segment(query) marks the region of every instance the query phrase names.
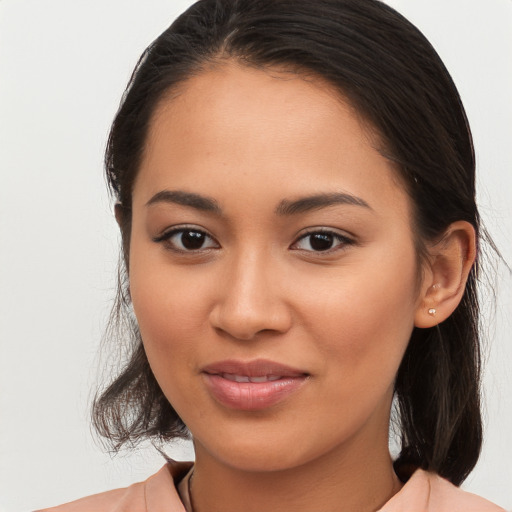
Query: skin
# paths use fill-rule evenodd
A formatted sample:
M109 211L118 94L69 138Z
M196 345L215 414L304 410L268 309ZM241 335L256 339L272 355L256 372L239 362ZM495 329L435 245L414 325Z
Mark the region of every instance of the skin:
M410 201L391 163L380 154L371 133L351 106L320 79L306 80L290 73L252 69L229 61L192 78L162 101L152 119L146 150L134 187L130 259L130 291L149 362L164 393L192 433L197 456L192 488L194 511L375 511L400 489L388 451L388 426L394 379L414 325L427 328L447 317L458 303L474 254L474 234L465 222L452 225L443 242L430 249L430 259L420 268L415 250ZM202 371L203 366L225 359L251 360L266 358L305 371L309 375L299 390L274 406L256 411L235 410L219 403L207 389ZM330 204L290 214L275 211L278 206L314 194L341 194L350 195L357 204ZM164 198L163 191L182 191L213 199L220 211L204 210ZM180 233L162 240L166 233L183 227L208 234L200 250L185 251ZM315 252L306 232L334 231L332 249ZM436 306L436 318L427 312Z

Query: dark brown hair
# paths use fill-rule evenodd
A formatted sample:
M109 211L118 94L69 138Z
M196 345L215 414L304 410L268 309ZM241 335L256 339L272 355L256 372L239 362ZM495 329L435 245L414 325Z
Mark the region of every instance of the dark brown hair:
M93 416L95 428L116 447L148 438L163 441L188 435L186 427L163 395L149 367L136 321L131 314L127 275L131 222L131 196L152 115L162 96L205 68L229 58L256 67L276 66L322 77L347 98L382 139L385 156L393 161L413 203L419 257L423 256L424 242L441 236L450 223L461 219L472 223L479 238L480 224L475 199L475 160L470 130L458 92L436 52L418 29L390 7L374 0L200 0L186 11L146 49L134 70L111 129L106 155L106 171L109 185L119 204L124 253L117 300L111 325L125 325L122 336L129 336L128 357L119 374L94 401ZM476 285L477 265L472 268L461 304L446 321L431 329L414 329L396 378L395 399L399 413L401 451L396 464L397 471L417 466L436 472L459 485L478 460L482 438L479 396L480 363Z

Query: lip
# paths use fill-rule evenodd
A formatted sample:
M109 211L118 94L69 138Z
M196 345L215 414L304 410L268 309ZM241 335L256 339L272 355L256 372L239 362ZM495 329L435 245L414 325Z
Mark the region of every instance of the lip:
M259 360L245 361L229 360L217 362L204 367L201 372L207 387L214 399L223 405L230 408L249 411L266 409L284 400L301 388L310 375L302 370L268 360L258 359Z

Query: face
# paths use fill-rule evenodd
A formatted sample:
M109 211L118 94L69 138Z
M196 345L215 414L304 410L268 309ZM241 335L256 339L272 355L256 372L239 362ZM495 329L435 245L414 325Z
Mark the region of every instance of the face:
M414 325L414 313L419 306L417 261L414 245L410 202L390 162L374 147L367 130L351 107L320 80L306 80L292 74L252 69L229 63L190 79L161 103L151 123L146 150L134 188L129 276L132 299L150 365L165 395L193 434L198 458L203 456L237 468L255 470L288 469L332 454L367 450L377 444L387 446L389 413L394 379Z

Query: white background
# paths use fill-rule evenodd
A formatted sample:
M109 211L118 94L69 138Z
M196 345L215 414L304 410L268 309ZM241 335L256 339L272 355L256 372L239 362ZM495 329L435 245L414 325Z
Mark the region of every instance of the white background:
M191 2L183 0L0 0L0 510L14 512L47 506L143 479L163 464L161 457L148 450L112 459L93 442L88 421L88 402L97 377L99 343L113 296L118 237L102 172L102 158L108 129L133 66L142 50ZM485 221L507 261L512 263L512 100L512 0L394 0L389 2L420 28L436 47L459 87L474 133L479 173L479 203ZM487 437L481 461L464 487L512 509L512 316L511 281L502 265L495 326L489 328L488 362L485 381ZM177 458L191 458L190 448L170 447L168 452Z

